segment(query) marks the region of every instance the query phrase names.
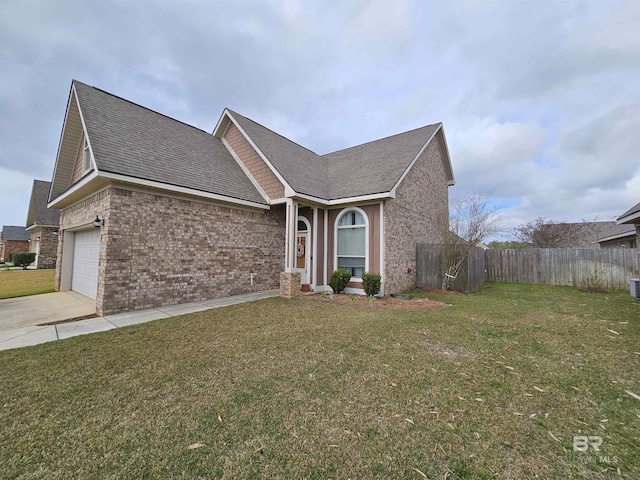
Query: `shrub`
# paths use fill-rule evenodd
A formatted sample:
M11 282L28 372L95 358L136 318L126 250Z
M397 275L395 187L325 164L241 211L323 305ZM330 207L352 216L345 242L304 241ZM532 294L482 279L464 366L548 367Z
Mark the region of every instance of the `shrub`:
M371 297L376 295L380 292L381 286L381 276L378 274L364 273L362 277L363 282L363 288L367 296Z
M331 278L329 283L335 294L336 293L341 293L346 287L351 277L350 273L343 269L338 269L332 273Z
M35 261L36 256L36 252L20 252L11 254L11 261L15 267L23 267L25 270L29 265Z

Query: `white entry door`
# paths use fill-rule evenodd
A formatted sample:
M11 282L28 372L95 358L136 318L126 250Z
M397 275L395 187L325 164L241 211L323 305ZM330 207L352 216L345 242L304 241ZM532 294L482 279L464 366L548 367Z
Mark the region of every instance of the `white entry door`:
M100 229L94 229L74 233L74 246L72 276L72 290L93 299L96 299L97 291L100 237Z
M310 224L304 217L299 217L296 235L296 258L295 271L301 273L301 284L309 284L310 282L309 270L310 264Z

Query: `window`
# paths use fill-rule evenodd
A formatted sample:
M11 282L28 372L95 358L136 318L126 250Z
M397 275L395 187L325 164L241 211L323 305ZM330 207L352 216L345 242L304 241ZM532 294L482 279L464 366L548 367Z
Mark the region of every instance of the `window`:
M83 168L82 170L83 174L87 173L91 168L91 158L90 153L89 146L86 140L85 141L84 145L83 162Z
M336 229L336 258L337 268L341 268L347 270L354 277L361 278L367 267L367 226L364 214L360 209L350 209L345 211L338 217Z

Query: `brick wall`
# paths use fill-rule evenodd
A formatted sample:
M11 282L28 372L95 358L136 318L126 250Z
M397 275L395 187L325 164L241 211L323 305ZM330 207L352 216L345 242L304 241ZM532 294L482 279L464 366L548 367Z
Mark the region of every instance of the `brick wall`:
M439 140L436 136L421 155L396 191L396 198L384 201L384 231L385 293L394 293L415 287L416 245L421 242L437 243L441 242L441 230L438 226L438 218L448 218L448 190L446 176L443 166ZM406 267L411 267L413 271L409 274Z
M233 151L246 167L265 192L271 199L275 199L284 197L284 187L276 176L235 125L232 122L227 129L223 137L226 141Z
M110 223L110 189L107 189L90 196L70 207L60 211L60 234L58 238L56 268L55 287L58 292L60 288L62 269L62 257L64 241L63 231L71 229L93 229L92 223L97 215L105 219L106 226L101 228L101 242L104 246L105 238L105 234L108 232ZM101 249L99 257L99 276L103 276L105 269L105 251ZM99 281L97 297L97 305L101 305L101 299L103 291Z
M53 232L58 229L54 227L37 227L30 230L31 236L31 250L36 253L37 243L38 245L37 239L40 238L39 245L39 253L37 257L37 269L51 269L56 268L58 239L58 236L54 235Z
M7 240L3 242L3 256L0 260L7 262L11 262L11 254L16 253L29 252L29 241L25 240L24 241L12 240Z
M267 212L247 211L217 205L116 188L110 190L110 226L106 233L106 248L104 280L99 288L102 303L101 314L197 301L256 291L278 288L284 260L284 208L276 207ZM251 272L256 273L251 287Z
M91 224L96 215L106 219L102 229L98 289L96 301L97 314L102 315L216 298L243 293L279 288L279 273L283 270L285 218L283 207L272 207L271 212L249 211L121 188L112 187L70 208L61 211L61 230ZM59 290L63 239L61 234L58 249L58 265L55 284ZM255 273L252 287L250 272Z

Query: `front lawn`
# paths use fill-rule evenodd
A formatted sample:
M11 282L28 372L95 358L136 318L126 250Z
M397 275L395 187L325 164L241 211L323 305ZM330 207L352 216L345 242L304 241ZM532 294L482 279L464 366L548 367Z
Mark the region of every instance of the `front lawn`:
M489 284L472 296L431 296L452 306L419 310L379 310L304 300L273 299L194 314L23 349L0 352L2 379L0 418L0 476L4 478L310 478L518 479L541 478L640 478L640 401L624 391L640 394L640 305L625 293L589 294L571 288ZM600 449L574 452L573 436L585 436Z
M0 272L0 299L54 292L55 270L6 270Z

